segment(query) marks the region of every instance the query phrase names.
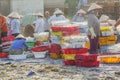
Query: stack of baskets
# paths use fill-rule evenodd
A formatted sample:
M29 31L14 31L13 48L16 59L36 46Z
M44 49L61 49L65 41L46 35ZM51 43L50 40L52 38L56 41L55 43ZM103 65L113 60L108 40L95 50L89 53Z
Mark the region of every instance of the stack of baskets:
M34 47L31 49L33 54L34 54L35 58L46 58L46 56L49 51L49 47L47 46L41 46L39 47Z
M34 38L30 37L28 37L27 36L26 41L29 47L34 47L35 46L35 42Z
M99 67L100 61L97 60L98 55L96 54L78 54L77 56L76 54L76 58L75 62L77 66L82 67Z
M2 40L2 52L8 53L11 45L13 42L15 38L14 36L6 36L8 37L3 37Z
M63 61L65 65L75 65L76 55L81 54L86 54L88 50L87 48L65 48L63 49L63 53L62 58L63 56L64 61Z
M112 26L102 26L100 29L102 33L102 37L99 38L99 42L101 51L101 53L105 54L103 53L112 53L107 49L110 47L115 45L113 44L116 44L117 37L118 36L114 35L114 31Z
M50 47L50 57L54 59L58 59L61 58L62 52L61 46L58 44L51 44Z
M32 51L36 59L37 58L45 58L47 54L49 51L49 32L44 32L40 33L34 33L35 43L35 47L32 48Z

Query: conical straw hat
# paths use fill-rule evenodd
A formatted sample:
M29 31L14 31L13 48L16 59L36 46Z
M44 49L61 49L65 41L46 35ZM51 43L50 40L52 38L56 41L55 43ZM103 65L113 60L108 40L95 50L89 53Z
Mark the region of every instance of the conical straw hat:
M16 18L20 18L20 16L17 12L13 12L9 14L8 17Z
M93 4L89 7L88 12L92 10L98 9L102 9L102 7L95 3L91 3Z
M54 12L55 16L57 14L65 14L60 10L59 9Z
M34 15L39 16L45 17L44 16L44 15L40 12L39 12Z
M77 14L80 13L86 14L86 12L82 9L81 9L77 11Z
M109 16L105 15L103 15L100 17L100 21L107 21L109 18Z
M20 35L16 36L16 40L18 38L25 38L22 34L18 34Z

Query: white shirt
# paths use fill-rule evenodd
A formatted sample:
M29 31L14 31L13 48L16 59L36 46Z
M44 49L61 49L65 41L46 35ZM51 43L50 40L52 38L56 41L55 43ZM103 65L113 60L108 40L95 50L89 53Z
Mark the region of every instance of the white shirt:
M35 31L37 33L44 32L44 25L45 23L43 18L39 18L36 20Z
M51 16L48 20L48 22L50 25L52 21L57 21L66 20L65 16L61 15L58 16L55 15Z
M11 26L12 34L19 33L20 33L20 20L18 19L13 19L11 22Z

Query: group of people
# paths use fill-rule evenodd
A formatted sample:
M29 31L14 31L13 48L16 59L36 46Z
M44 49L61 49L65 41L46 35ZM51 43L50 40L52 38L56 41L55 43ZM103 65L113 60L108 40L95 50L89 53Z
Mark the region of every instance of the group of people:
M72 22L80 22L87 21L88 23L88 25L89 29L87 34L90 41L90 49L89 51L91 54L98 53L97 50L99 46L98 41L100 34L101 34L100 29L100 22L97 16L99 11L103 8L95 3L93 3L86 12L82 9L79 9L73 17ZM28 45L26 44L24 36L21 33L20 35L21 31L20 33L21 19L22 17L16 12L12 12L12 13L8 15L8 19L9 17L8 21L7 18L1 15L0 16L0 27L1 37L4 37L8 35L8 34L11 35L15 36L16 38L14 42L11 47L12 52L13 54L13 50L15 53L17 49L18 52L20 52L22 48L22 50L23 52L23 47L22 47L23 45L27 48L25 49L29 49ZM58 8L56 8L52 16L48 16L50 15L48 11L45 12L45 17L40 11L39 13L35 13L34 16L36 16L36 21L33 23L35 24L34 31L35 33L39 33L47 31L49 32L50 30L50 26L51 26L53 21L60 21L67 20L66 16L65 18L63 11ZM86 20L86 15L88 16Z

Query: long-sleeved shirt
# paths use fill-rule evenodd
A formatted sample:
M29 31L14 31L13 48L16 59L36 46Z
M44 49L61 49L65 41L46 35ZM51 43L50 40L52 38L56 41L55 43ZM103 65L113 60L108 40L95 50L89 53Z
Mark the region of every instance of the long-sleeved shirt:
M35 31L37 33L44 32L45 30L44 25L45 27L45 23L43 18L39 18L36 20Z
M23 45L27 50L28 48L28 46L25 40L24 39L18 40L17 39L15 40L14 41L11 46L11 49L16 50L22 50L23 49Z
M18 19L13 19L11 22L11 26L12 34L19 33L20 33L20 20Z
M88 18L88 27L91 28L92 27L96 35L96 36L100 36L100 23L98 19L94 13L89 13ZM88 35L91 35L90 31L88 29Z
M4 16L0 16L0 28L1 32L8 32L8 27L6 19Z
M45 30L50 30L50 26L48 22L48 18L44 18L45 24Z
M50 25L52 21L57 21L66 20L65 16L61 15L58 16L55 15L51 16L48 20L48 22Z
M81 22L85 21L85 18L83 16L76 14L73 16L73 17L72 21L75 22Z

